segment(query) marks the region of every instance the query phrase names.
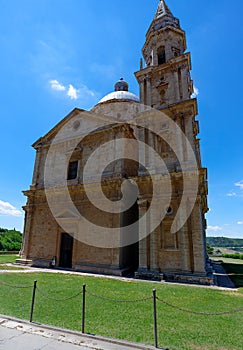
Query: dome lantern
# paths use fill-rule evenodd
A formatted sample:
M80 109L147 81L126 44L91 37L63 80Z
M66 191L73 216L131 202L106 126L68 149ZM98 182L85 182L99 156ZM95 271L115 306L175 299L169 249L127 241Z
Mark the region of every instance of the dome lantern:
M128 91L128 87L129 87L128 83L125 81L124 80L122 77L115 85L115 91Z
M140 102L140 99L134 94L128 91L129 86L127 82L122 78L114 84L114 91L103 97L98 103L98 104L106 102L115 101L127 101Z

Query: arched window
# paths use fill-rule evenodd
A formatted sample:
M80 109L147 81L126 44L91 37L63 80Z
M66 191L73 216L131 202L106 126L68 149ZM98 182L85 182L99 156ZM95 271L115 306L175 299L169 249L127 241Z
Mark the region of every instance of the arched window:
M162 46L158 49L158 65L164 64L166 61L165 48L166 47Z

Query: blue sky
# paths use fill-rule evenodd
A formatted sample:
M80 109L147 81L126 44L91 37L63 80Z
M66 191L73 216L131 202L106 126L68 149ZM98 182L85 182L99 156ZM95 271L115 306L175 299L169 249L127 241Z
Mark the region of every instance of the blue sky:
M0 0L0 35L1 119L0 158L1 162L0 181L0 227L23 229L23 216L21 207L25 204L25 198L21 191L28 188L31 183L35 153L31 146L34 141L44 134L75 107L89 109L103 96L112 91L114 83L122 76L130 83L130 90L138 95L138 88L133 72L139 70L139 61L146 32L157 8L158 0L124 0L120 2L92 0ZM192 55L192 77L198 93L201 148L203 164L208 168L209 192L208 235L236 237L243 237L243 166L242 157L243 145L242 80L243 28L242 24L243 0L234 0L229 4L229 0L166 0L175 16L180 18L182 27L187 33L188 50Z

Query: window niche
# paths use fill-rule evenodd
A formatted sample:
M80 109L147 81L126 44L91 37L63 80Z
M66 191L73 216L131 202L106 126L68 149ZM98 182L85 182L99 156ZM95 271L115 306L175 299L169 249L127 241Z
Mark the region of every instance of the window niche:
M181 54L180 49L173 47L172 48L173 56L175 57L179 57Z
M171 232L172 222L162 222L160 225L161 244L161 246L162 250L169 251L175 251L179 249L178 238L178 233L173 233Z
M158 65L160 65L166 63L166 59L165 48L166 47L162 46L158 48Z
M68 171L67 180L73 180L77 178L78 172L78 162L77 160L75 161L70 161L68 167Z

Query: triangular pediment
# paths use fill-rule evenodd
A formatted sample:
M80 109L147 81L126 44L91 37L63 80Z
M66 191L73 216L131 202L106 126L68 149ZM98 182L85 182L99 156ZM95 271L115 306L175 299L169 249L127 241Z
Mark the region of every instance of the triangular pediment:
M52 140L58 137L58 141L80 136L87 135L99 129L103 128L107 128L108 125L113 125L117 122L114 118L102 115L81 109L75 108L46 134L35 142L31 147L37 148L41 147L46 144L51 144Z
M74 213L71 211L67 209L64 209L64 210L59 213L60 214L55 215L55 218L58 219L76 219L80 216L78 214Z

